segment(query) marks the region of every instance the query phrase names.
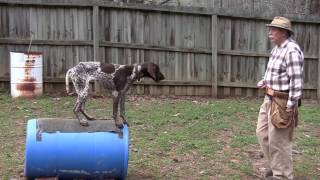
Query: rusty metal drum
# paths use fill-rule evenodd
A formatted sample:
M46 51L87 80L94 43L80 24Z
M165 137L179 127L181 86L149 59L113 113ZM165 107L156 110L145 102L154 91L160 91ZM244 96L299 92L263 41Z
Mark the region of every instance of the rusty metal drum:
M43 91L43 54L40 52L10 52L10 73L11 91L11 95L13 98L22 97L26 97L30 98L42 95Z

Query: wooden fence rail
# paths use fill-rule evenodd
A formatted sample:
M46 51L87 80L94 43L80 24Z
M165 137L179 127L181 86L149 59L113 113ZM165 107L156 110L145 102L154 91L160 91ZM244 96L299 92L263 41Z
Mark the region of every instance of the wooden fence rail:
M257 96L262 95L255 86L265 70L269 55L272 46L267 38L265 25L276 15L271 13L267 16L262 16L260 12L249 13L239 10L224 8L165 7L154 5L130 4L120 4L99 0L58 0L54 1L42 0L0 0L0 77L1 87L8 88L9 76L9 51L26 51L32 37L32 51L40 51L44 53L44 73L45 91L58 90L52 86L63 86L65 71L80 61L99 61L109 63L139 63L147 61L158 62L167 79L158 85L147 80L137 84L132 93L145 94L206 95L210 95L214 97L233 96ZM293 21L296 41L303 47L305 55L305 98L320 98L320 34L320 17L314 16L295 16L291 14L286 16Z

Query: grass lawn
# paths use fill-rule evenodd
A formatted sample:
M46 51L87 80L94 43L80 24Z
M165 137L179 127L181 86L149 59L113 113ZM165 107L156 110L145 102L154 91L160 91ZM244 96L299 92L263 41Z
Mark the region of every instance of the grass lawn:
M255 129L258 111L263 99L218 99L187 97L169 97L129 96L127 100L127 115L130 123L131 155L129 161L128 179L201 179L206 180L257 179L261 176L258 169L263 168L265 160L261 157L255 134ZM72 110L75 97L56 97L44 96L34 99L12 99L8 93L0 93L0 179L23 178L24 151L26 124L28 119L37 118L56 117L74 118ZM294 167L295 175L309 179L319 179L320 175L320 105L313 102L305 102L300 109L300 123L296 131L294 139ZM87 110L90 114L100 118L111 118L111 98L91 98L87 104Z

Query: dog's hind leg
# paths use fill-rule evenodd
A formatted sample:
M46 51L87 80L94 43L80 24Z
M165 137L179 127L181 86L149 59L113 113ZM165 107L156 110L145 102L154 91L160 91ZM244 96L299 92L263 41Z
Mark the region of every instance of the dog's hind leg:
M80 116L81 110L81 108L84 100L83 97L82 98L79 94L78 97L74 107L73 111L80 124L80 125L84 126L88 126L88 124L87 120L83 119L82 120Z
M126 97L124 92L120 97L120 117L122 118L124 125L125 123L128 127L129 125L125 115L125 99Z
M82 104L81 109L80 107L80 112L85 116L87 120L95 120L95 118L91 116L85 111L85 108L86 98Z
M115 125L119 128L123 128L123 123L121 119L119 118L118 113L119 108L120 94L118 91L114 91L112 92L113 98L113 118L115 122Z
M81 119L80 114L81 112L84 116L83 111L85 110L81 108L85 107L84 106L84 104L88 95L89 87L89 82L87 82L88 80L85 82L81 81L83 80L79 80L75 82L74 81L75 88L78 95L78 97L75 105L73 110L76 117L79 121L80 124L84 126L88 126L89 125L86 119Z

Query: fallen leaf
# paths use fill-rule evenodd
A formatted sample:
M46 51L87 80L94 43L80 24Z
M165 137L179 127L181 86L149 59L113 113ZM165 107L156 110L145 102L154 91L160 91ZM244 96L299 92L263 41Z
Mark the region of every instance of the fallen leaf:
M234 163L239 164L239 160L235 159L231 159L233 160L229 160Z
M178 117L180 114L181 113L176 113L178 114L172 115L174 117Z
M174 156L173 161L177 163L182 161L178 158L176 156L175 158Z
M310 135L308 135L304 133L303 132L304 136L305 136L309 138L310 138Z

